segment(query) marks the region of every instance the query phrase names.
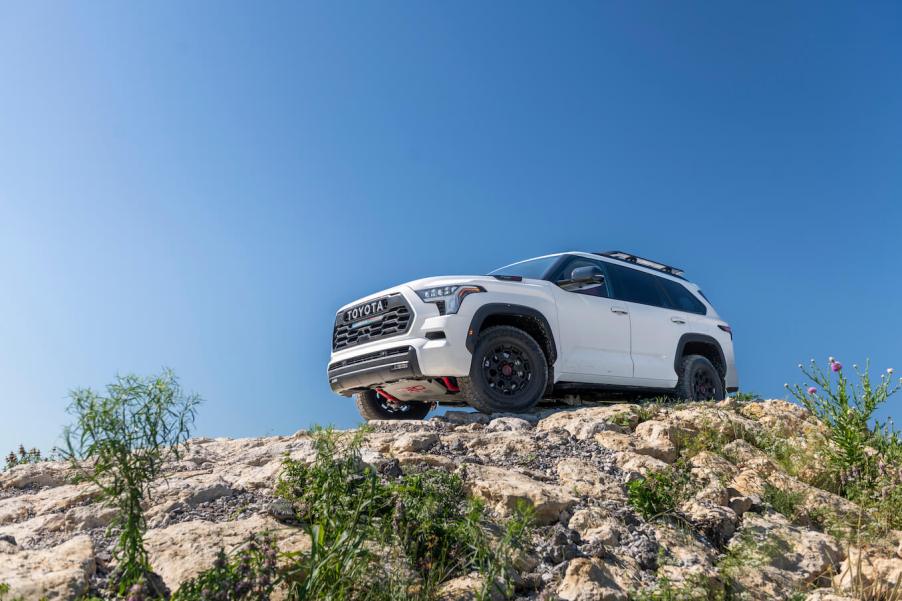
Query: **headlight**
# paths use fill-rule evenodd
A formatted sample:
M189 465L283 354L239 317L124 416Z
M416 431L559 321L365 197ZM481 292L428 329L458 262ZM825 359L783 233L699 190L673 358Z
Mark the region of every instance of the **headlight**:
M440 314L444 315L449 314L456 314L464 298L470 294L475 293L485 292L485 289L479 286L469 285L450 285L419 290L415 291L424 302L435 303L438 307Z

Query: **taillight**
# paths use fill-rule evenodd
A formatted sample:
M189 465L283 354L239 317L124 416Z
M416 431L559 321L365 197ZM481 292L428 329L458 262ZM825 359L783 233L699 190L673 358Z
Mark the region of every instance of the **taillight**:
M733 332L732 329L729 325L719 324L718 323L718 328L725 332L729 333L732 341L733 336Z

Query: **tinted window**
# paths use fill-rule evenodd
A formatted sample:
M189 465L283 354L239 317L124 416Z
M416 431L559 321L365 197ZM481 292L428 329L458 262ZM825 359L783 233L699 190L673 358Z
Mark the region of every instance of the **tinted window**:
M552 266L560 259L560 256L545 257L527 260L503 267L490 272L489 275L497 275L520 276L524 278L537 279L543 279Z
M660 289L656 282L659 278L647 273L608 262L607 266L609 276L612 280L612 290L614 298L626 301L661 307L666 307L667 305Z
M564 268L560 270L560 274L555 277L556 280L568 280L572 279L574 270L581 267L593 266L599 268L604 275L606 271L606 265L600 261L594 261L584 258L573 258L565 264ZM593 296L604 297L608 297L607 282L601 284L593 283L578 285L567 285L562 288L568 291Z
M666 293L670 301L671 308L691 313L704 314L707 312L704 304L695 297L691 292L678 282L662 278L658 278Z

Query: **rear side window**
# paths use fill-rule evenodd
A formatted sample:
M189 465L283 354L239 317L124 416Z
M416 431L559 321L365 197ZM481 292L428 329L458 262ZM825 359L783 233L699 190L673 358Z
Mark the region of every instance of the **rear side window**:
M670 301L670 308L686 312L704 315L708 311L703 303L699 300L685 287L679 283L674 281L662 278L658 278L665 291L667 296Z
M663 291L657 284L656 280L660 279L650 274L609 262L607 266L609 275L612 279L613 297L620 300L661 307L666 307L670 304L664 299Z

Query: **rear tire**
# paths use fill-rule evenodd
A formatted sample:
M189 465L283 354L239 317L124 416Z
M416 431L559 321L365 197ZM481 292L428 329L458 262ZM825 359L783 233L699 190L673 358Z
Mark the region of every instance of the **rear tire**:
M689 401L724 400L725 396L725 389L724 380L708 358L698 355L688 355L681 361L681 370L675 391L675 395L680 399Z
M356 405L361 416L366 420L420 420L426 417L432 407L432 403L422 402L411 402L391 403L375 390L368 390L355 395Z
M543 396L549 376L549 370L545 354L536 340L522 330L511 326L494 326L487 329L480 334L474 349L469 378L458 379L461 398L478 411L489 414L500 412L524 412L532 409Z

